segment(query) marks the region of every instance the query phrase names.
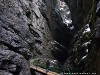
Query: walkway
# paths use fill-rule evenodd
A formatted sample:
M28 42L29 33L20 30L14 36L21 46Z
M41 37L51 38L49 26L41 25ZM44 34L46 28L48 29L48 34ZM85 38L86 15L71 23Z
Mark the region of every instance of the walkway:
M47 74L46 73L46 69L32 65L30 67L34 70L40 73L41 73L48 75L59 75L61 74L51 71L47 72Z

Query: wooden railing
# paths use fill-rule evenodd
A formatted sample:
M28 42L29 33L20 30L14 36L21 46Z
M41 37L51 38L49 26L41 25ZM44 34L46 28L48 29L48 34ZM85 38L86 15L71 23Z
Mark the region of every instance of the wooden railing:
M31 74L33 75L37 75L36 74L35 72L39 73L43 75L60 75L60 74L52 71L48 71L46 74L46 69L32 65L30 66L31 70Z

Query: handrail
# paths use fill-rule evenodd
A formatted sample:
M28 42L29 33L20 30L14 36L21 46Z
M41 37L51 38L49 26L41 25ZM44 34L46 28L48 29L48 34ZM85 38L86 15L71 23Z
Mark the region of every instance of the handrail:
M60 75L60 74L52 71L46 72L46 69L43 69L43 68L32 65L31 64L30 68L37 72L38 72L45 75Z

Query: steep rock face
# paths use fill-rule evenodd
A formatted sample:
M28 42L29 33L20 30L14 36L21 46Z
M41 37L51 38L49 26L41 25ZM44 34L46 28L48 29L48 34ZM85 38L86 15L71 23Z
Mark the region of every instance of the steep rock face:
M74 30L70 30L71 23L66 23L69 22L70 22L71 19L70 18L71 15L70 15L69 11L70 12L68 7L65 2L63 2L59 0L53 0L47 1L49 0L44 0L44 2L47 8L47 11L45 12L49 12L44 15L44 17L45 15L48 22L49 22L49 26L51 30L51 32L53 39L52 43L53 47L51 50L53 55L57 60L58 58L58 61L63 62L65 61L68 56L70 51L68 51L69 49L70 44L70 40L72 40ZM66 13L69 13L69 14L66 15ZM64 4L63 5L63 6L60 5ZM64 10L61 9L65 8L64 9ZM62 56L59 56L60 55Z
M14 0L0 0L0 71L1 69L0 75L30 75L30 71L29 60L31 56L32 58L32 51L34 48L33 49L34 41L34 36L29 29L28 23L30 23L28 22L32 20L30 19L31 15L31 12L32 10L29 5L31 5L31 1L26 1L20 0L22 1Z
M71 13L71 18L72 16L73 23L75 26L76 33L78 29L79 31L80 27L81 29L83 25L84 26L91 18L92 20L93 15L95 12L96 8L96 4L97 0L89 0L87 3L87 0L75 0L77 1L73 0L65 0L65 1L68 5L70 9Z
M58 0L52 1L54 0L49 1L45 0L44 1L47 7L47 12L49 12L45 15L46 17L49 21L51 30L52 30L52 35L55 41L54 42L56 41L54 48L52 51L52 52L54 56L54 57L58 58L58 59L61 63L63 60L63 62L69 57L71 56L69 55L72 55L73 51L74 47L73 49L75 43L80 39L81 33L84 33L87 27L86 25L89 24L88 28L92 30L94 26L95 21L96 5L96 1L93 0L88 2L85 0L76 0L78 1L72 0L65 0L65 1L64 3L64 0ZM83 42L87 42L90 40L87 40ZM91 32L91 36L92 34L94 32ZM71 21L72 18L72 23ZM60 54L61 56L58 55ZM65 3L66 2L66 5ZM70 14L67 14L68 13Z
M30 25L30 29L34 30L33 33L34 34L36 33L36 35L34 35L34 38L35 42L34 49L34 53L37 58L37 56L42 57L40 56L48 57L52 57L50 49L51 49L52 45L51 46L52 37L51 32L49 27L49 23L45 15L47 12L47 8L43 1L41 0L34 0L33 3L33 8L32 6L33 12L34 10L32 17L33 15L33 20L31 24ZM32 25L34 26L31 26Z
M46 19L48 25L49 31L48 33L51 33L52 38L50 42L51 47L50 50L51 51L53 56L60 62L63 63L65 62L65 68L66 68L68 72L68 68L69 69L73 72L92 72L91 69L90 64L88 63L92 63L93 56L95 48L95 44L96 46L98 45L94 36L95 31L94 28L96 28L96 38L99 34L97 33L99 33L98 24L95 24L96 20L96 9L97 2L98 1L94 0L88 2L85 0L76 0L78 1L72 0L68 0L64 2L63 0L43 0L44 2L44 3L39 5L44 8L39 8L41 12L43 17ZM40 45L43 47L43 46L47 48L43 48L48 52L49 50L48 46L45 43L46 41L44 38L45 42L40 42L44 45ZM36 44L37 47L41 47L40 46ZM99 13L98 11L97 15L99 16ZM41 36L42 37L46 35ZM46 54L46 53L47 52L43 53ZM97 23L99 22L98 20ZM98 37L97 39L99 40ZM37 49L40 50L42 49ZM96 72L95 70L94 72ZM98 10L99 11L99 8Z
M100 61L99 59L100 55L100 0L97 5L97 11L96 12L97 18L94 28L95 26L94 31L94 40L95 44L94 42L95 47L93 48L94 52L94 57L93 55L92 63L90 65L90 71L92 72L96 72L97 74L98 75L100 74L100 63L99 65Z
M88 2L85 0L65 0L65 3L64 0L0 0L0 75L30 75L30 67L29 63L30 59L33 55L36 56L54 57L61 63L65 63L65 68L69 69L73 72L89 72L89 67L88 69L89 63L93 61L91 61L92 57L91 57L94 52L94 51L97 47L97 53L99 53L99 33L99 20L100 22L99 15L99 11L100 9L98 4L98 8L97 13L98 17L98 19L95 25L96 18L95 14L96 10L96 0L89 0ZM95 66L93 67L90 65L90 71L92 72L93 69L94 70Z
M94 30L96 19L96 9L97 1L95 0L91 0L87 2L86 0L76 0L78 1L72 0L65 0L65 1L68 6L71 13L72 23L68 23L66 20L67 23L64 23L62 15L64 15L65 11L62 11L63 8L62 7L61 8L59 4L57 6L57 2L58 2L58 4L60 0L54 0L56 1L51 0L50 2L46 0L44 0L47 5L47 9L50 9L46 11L49 12L44 16L48 16L45 18L49 19L50 27L52 31L52 35L54 39L55 40L53 44L54 44L54 50L53 48L52 52L55 58L57 58L59 62L65 62L65 66L67 67L67 71L69 67L72 72L89 72L89 68L88 67L91 62L92 56L93 53L94 55L94 43L95 45L94 38ZM70 27L73 27L75 28L71 30ZM63 3L63 0L61 0L61 3ZM59 7L62 9L60 11ZM66 14L67 18L69 17ZM97 31L98 32L99 32L98 28ZM66 59L66 63L65 61ZM59 56L60 55L62 56Z
M50 46L48 46L50 43L51 36L49 28L47 22L43 16L42 15L39 9L44 9L40 6L44 4L43 3L42 0L0 0L0 75L30 75L30 59L33 55L42 54L46 53L47 52L50 54L47 48L50 48Z
M93 0L88 2L84 0L80 0L74 1L75 0L70 0L69 2L65 1L68 5L71 12L72 20L75 28L75 32L73 40L71 41L72 43L72 48L70 48L74 51L72 51L72 55L69 56L65 63L66 68L71 70L73 72L84 72L97 73L97 75L99 75L99 70L98 72L99 68L97 66L98 62L99 64L98 57L100 52L98 50L99 36L98 32L99 34L99 26L98 28L99 22L99 18L96 19L96 6L98 2L99 1ZM98 3L97 14L99 17L99 5ZM95 61L95 65L93 65L94 62L92 61ZM97 19L97 23L96 21Z

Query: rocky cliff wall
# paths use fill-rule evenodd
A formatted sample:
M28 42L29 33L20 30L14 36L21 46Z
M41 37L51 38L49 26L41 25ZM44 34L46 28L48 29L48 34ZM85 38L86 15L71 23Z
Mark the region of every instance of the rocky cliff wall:
M49 9L47 14L47 18L49 19L50 26L52 31L52 35L56 43L54 43L54 50L53 48L52 52L55 58L57 58L58 61L64 63L65 61L65 65L68 71L68 67L72 72L89 72L90 63L94 62L90 60L94 59L93 58L93 55L95 51L96 50L95 45L97 46L96 42L95 39L96 41L95 35L95 31L97 35L96 36L99 36L99 30L97 25L96 27L96 19L99 22L96 17L96 10L97 8L98 9L98 13L99 15L99 10L97 7L98 0L91 0L87 2L86 0L65 0L66 4L65 5L63 0L57 0L55 1L51 0L51 1L48 5L47 3L47 8ZM65 13L68 14L66 13L70 12L69 17L68 15L63 14ZM98 69L94 69L97 71L92 71L98 73L97 70ZM67 16L67 20L64 16L64 15ZM72 19L72 24L70 20L70 19ZM66 10L63 8L69 9L65 11ZM64 23L63 19L66 20ZM96 28L96 31L93 29ZM63 17L62 18L62 13L63 15ZM97 59L98 60L98 57L96 57ZM62 6L59 5L62 4ZM94 61L97 62L99 62L98 61ZM99 43L99 38L98 41Z
M51 47L49 46L48 48L48 46L50 43L51 36L50 30L48 26L48 24L44 17L42 15L40 11L41 8L42 10L45 6L42 1L43 0L0 0L0 75L31 75L30 72L30 58L33 56L44 54L44 52L50 52L47 50ZM45 9L46 11L46 8Z
M89 0L88 2L85 0L65 0L65 3L64 0L0 0L0 75L31 75L30 72L30 61L31 57L36 56L54 57L56 59L61 63L62 63L66 66L65 69L70 69L72 73L73 72L87 72L94 70L94 69L97 71L94 66L92 66L91 67L93 58L92 55L93 55L95 51L94 52L95 49L99 50L99 29L99 10L100 8L98 3L98 5L97 14L96 11L96 6L98 2L95 1L97 0ZM100 53L97 50L94 57L96 57L96 53ZM98 15L97 19L96 15ZM91 66L90 68L87 66ZM97 58L96 63L98 60Z
M97 0L93 0L86 2L88 1L82 0L73 1L75 0L70 0L68 1L64 1L68 4L69 8L72 13L71 14L73 23L75 27L75 32L74 37L72 43L74 45L72 45L73 50L72 55L74 56L70 56L66 61L65 64L67 67L68 70L69 66L73 73L74 72L84 72L97 73L97 75L99 75L99 67L97 67L99 62L99 57L98 59L100 52L98 51L99 45L98 47L99 39L97 39L97 37L99 38L99 31L98 27L99 23L98 24L99 20L99 8L100 10L99 4L97 5L97 4L98 2ZM69 63L70 63L70 65L66 65ZM95 6L97 6L99 6L97 7Z

